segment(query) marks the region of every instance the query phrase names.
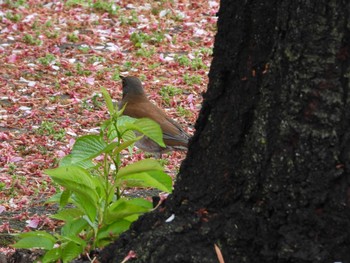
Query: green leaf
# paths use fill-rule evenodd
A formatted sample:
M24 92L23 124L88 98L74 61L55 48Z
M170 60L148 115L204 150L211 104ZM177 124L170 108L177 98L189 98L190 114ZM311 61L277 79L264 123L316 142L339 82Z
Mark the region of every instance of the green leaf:
M95 181L89 172L82 168L77 166L67 166L65 167L60 167L53 169L46 169L45 172L47 174L56 182L65 188L74 192L78 192L84 193L84 191L89 191L88 195L96 189ZM96 192L92 197L95 200L97 200Z
M112 151L118 146L118 142L113 142L109 144L104 148L103 152L108 153Z
M132 124L136 121L136 119L126 115L122 115L120 116L119 116L117 120L117 125L118 129L122 134L126 129L127 131L127 125Z
M20 240L12 246L15 248L27 248L25 249L34 248L40 248L45 250L49 250L52 249L56 241L56 239L51 235L44 231L37 231L33 232L29 232L21 234L19 234Z
M69 242L63 246L62 249L61 256L63 260L64 263L69 262L76 258L82 253L84 248L82 246L78 245L74 242Z
M124 185L130 187L151 187L156 188L162 191L168 192L172 192L172 180L170 176L163 172L163 167L159 163L159 162L153 159L145 159L128 165L120 169L117 175L118 184Z
M46 252L46 253L42 259L42 262L44 263L57 262L61 257L61 247L57 247L57 248L50 249L50 250Z
M73 147L71 155L72 155L72 162L75 163L85 160L90 159L92 159L100 155L104 150L107 145L100 135L84 135L86 136L79 137L76 141Z
M116 148L114 151L114 153L118 153L127 148L131 146L136 142L142 138L144 136L141 136L135 137L135 135L133 139L130 139L122 143L117 147Z
M164 169L160 164L159 162L153 159L145 159L128 165L120 169L117 175L117 177L121 177L126 175L131 174L142 172L153 171L163 171Z
M114 109L112 100L107 90L103 87L101 87L101 91L104 98L105 99L108 110L111 116L114 114Z
M125 231L130 228L131 223L137 219L135 216L135 220L129 220L123 219L112 222L110 225L106 225L99 230L97 237L97 246L102 247L100 246L104 246L108 244L112 241L116 239L119 235Z
M172 192L172 181L171 177L162 171L158 171L154 170L155 171L137 172L139 173L130 174L120 177L118 182L123 185L127 187L144 187L142 188L149 187L156 188L160 190L168 193Z
M87 242L78 236L71 235L67 236L62 236L62 239L68 242L65 243L71 242L75 242L74 243L80 246L85 247L87 243L85 243Z
M71 197L75 204L82 208L89 217L92 222L95 218L99 199L96 189L100 185L97 185L97 180L94 179L91 174L84 169L80 167L76 166L69 166L65 167L59 167L55 169L44 170L53 180L68 190L72 191L73 195Z
M59 165L61 167L65 166L69 166L73 165L81 167L87 169L95 167L95 165L92 161L88 159L89 160L84 160L76 162L74 162L72 154L70 154L65 156L60 160Z
M149 211L153 208L152 203L144 199L140 198L136 198L129 200L122 198L121 198L108 207L107 212L106 223L109 224L116 221L135 214L142 214Z
M74 220L66 222L64 226L61 228L61 232L62 236L67 237L72 236L76 236L89 226L86 220L82 218L79 218Z
M118 117L122 116L123 113L126 107L127 103L126 102L120 110L118 110L117 115ZM116 105L116 108L119 108L120 107L120 103L119 105Z
M163 134L159 124L156 122L150 119L146 118L135 119L137 120L133 123L129 123L125 125L126 129L136 130L136 131L140 132L148 137L157 143L162 147L166 147L163 140Z
M72 191L66 189L66 190L63 191L60 197L59 203L60 207L61 208L65 207L69 202L72 192Z
M64 209L55 214L50 216L50 217L58 220L67 221L71 221L78 218L82 217L84 214L80 209L74 208L67 208L65 209Z

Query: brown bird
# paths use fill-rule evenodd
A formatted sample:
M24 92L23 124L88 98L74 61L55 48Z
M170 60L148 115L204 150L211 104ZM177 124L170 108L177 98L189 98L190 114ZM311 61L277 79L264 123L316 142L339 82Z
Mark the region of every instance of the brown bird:
M164 111L159 108L150 102L146 96L141 81L136 77L131 76L127 77L122 77L122 87L123 93L120 107L122 107L126 104L123 114L135 118L148 118L153 120L159 124L163 133L163 138L166 148L160 146L152 140L147 137L144 137L135 144L141 150L159 155L173 150L186 150L188 145L188 141L190 137L182 128L179 124L167 116Z

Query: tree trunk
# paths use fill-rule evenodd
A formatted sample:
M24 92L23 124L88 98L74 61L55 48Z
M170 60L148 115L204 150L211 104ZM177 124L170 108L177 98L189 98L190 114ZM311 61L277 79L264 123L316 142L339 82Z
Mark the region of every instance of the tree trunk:
M137 257L133 262L161 263L168 262L219 262L213 244L220 248L226 263L255 262L335 262L350 263L350 86L350 2L346 0L297 1L293 0L272 1L260 0L245 1L222 0L219 13L218 32L215 40L214 57L209 76L210 81L186 160L182 164L173 193L161 208L143 216L118 240L101 253L101 262L120 262L130 250L136 251ZM173 213L176 219L168 223L164 222Z

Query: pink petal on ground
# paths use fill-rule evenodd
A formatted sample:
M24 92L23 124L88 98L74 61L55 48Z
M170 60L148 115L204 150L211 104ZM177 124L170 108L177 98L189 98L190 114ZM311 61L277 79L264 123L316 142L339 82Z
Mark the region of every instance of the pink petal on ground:
M187 98L187 100L189 103L193 103L193 94L190 94Z
M86 83L90 85L94 85L95 80L96 79L92 77L88 77L87 79L86 77Z
M15 63L17 59L17 55L15 54L10 55L7 59L7 62L10 63Z
M27 220L26 221L27 225L25 226L33 228L37 228L40 222L40 219L38 218L33 218L35 219Z
M21 157L12 157L12 159L11 157L9 161L14 163L17 162L21 161L24 159Z
M6 208L4 206L0 205L0 214L6 210Z
M123 259L122 263L124 263L131 259L136 258L137 258L137 254L132 250L130 250L127 256Z

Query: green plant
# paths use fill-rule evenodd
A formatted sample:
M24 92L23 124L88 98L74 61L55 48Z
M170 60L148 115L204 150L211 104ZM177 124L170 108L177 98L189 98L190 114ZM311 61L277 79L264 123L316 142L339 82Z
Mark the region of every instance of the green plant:
M70 154L66 156L61 160L58 168L45 171L55 182L65 189L53 197L48 201L59 204L60 210L51 217L65 222L60 233L51 234L43 231L38 231L19 234L20 240L13 246L17 248L30 248L37 247L47 251L41 262L69 262L81 254L106 245L115 239L119 234L128 229L131 223L137 219L139 215L152 209L152 202L139 198L127 198L123 196L124 189L128 187L153 187L162 191L171 192L172 186L171 177L164 173L162 166L155 159L146 159L122 167L121 152L127 149L144 136L147 136L162 146L165 146L162 137L162 132L159 125L150 119L136 119L122 115L123 109L119 110L114 106L110 97L106 90L102 88L102 93L104 97L111 117L103 123L99 134L82 136L77 139ZM134 130L143 135L136 137Z
M191 62L189 58L185 55L180 55L182 56L175 56L175 61L177 61L180 65L185 66L189 66Z
M12 21L13 22L19 22L21 19L22 18L20 14L14 14L11 12L7 12L6 14L6 18Z
M178 112L180 116L184 116L188 117L192 115L191 111L187 109L183 108L185 107L179 106L177 108L177 112Z
M203 47L199 49L199 52L204 55L209 56L211 56L213 53L213 49L211 48L205 47Z
M147 34L142 32L133 32L130 37L131 42L133 43L135 47L142 47L142 44L146 43L153 44L161 43L164 39L164 35L162 32L158 31L155 32L151 34Z
M52 39L58 38L59 34L59 31L55 30L51 31L45 31L45 35L49 38Z
M207 67L203 62L202 58L200 57L196 57L194 58L193 58L190 64L191 68L195 70L202 69L206 69Z
M36 38L29 34L25 34L23 37L23 41L28 44L33 45L40 45L42 43L40 39Z
M80 45L78 48L78 50L82 51L83 53L87 53L91 50L90 46L86 45Z
M65 5L69 7L72 6L78 6L87 7L91 5L91 0L85 1L87 0L67 0L65 4Z
M117 68L115 69L114 70L114 71L111 78L112 78L113 81L119 81L121 79L120 76L120 72L118 68Z
M77 63L76 66L77 74L85 76L88 76L92 74L90 70L85 70L82 64L81 63Z
M109 2L98 0L97 1L93 3L92 7L98 11L107 12L112 15L116 15L120 7L118 6L113 2Z
M71 42L77 42L79 39L79 37L77 33L75 32L72 33L67 35L67 40Z
M189 66L193 69L195 70L202 69L206 69L207 67L203 62L201 57L199 55L201 54L197 53L196 53L194 58L192 59L188 58L186 55L176 56L175 57L175 61L177 61L180 65L185 66Z
M38 62L43 65L46 66L50 65L51 63L55 61L55 56L53 54L48 53L45 57L38 58Z
M37 134L42 135L50 135L54 138L53 139L60 141L63 140L66 134L65 130L61 128L59 128L59 125L55 122L47 121L43 121L38 129L36 130Z
M161 95L164 102L169 105L170 103L170 98L176 95L178 95L182 94L182 90L173 86L169 85L169 86L162 87L159 92L159 95Z
M149 49L142 47L138 49L136 53L137 56L146 57L151 57L154 53L155 55L155 48L147 48Z
M156 63L151 64L147 67L149 67L150 70L151 68L151 70L156 68L162 65L161 64L161 63L156 62Z
M25 7L29 6L28 5L26 2L26 0L19 0L15 1L11 0L6 0L5 3L7 6L8 4L10 8L18 8L22 6Z
M187 85L192 85L199 84L203 81L202 80L201 76L197 75L190 75L187 73L185 73L184 76L184 80Z

